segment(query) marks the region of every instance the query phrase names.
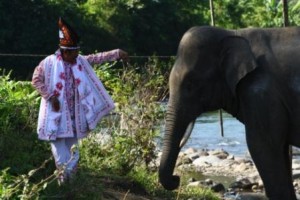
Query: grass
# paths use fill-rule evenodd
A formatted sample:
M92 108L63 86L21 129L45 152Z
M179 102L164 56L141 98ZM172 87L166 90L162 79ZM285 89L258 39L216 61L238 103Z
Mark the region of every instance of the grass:
M128 176L120 176L92 170L84 168L80 168L76 177L73 181L66 185L59 186L58 184L54 183L50 186L41 194L40 198L43 199L57 198L68 199L68 198L75 199L112 199L123 195L123 199L126 199L126 195L133 195L150 199L181 199L181 200L193 198L194 199L216 200L220 199L219 196L208 189L191 187L181 186L178 190L172 191L167 191L162 188L157 179L157 173L155 172L150 173L143 169L137 169L136 171L132 171Z

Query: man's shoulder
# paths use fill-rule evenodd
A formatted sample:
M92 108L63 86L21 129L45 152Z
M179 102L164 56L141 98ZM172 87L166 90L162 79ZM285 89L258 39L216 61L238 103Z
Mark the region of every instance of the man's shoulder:
M79 54L77 58L81 61L88 62L88 61L85 55Z
M58 57L54 54L53 54L46 56L45 59L52 59Z
M53 61L52 62L57 59L58 59L58 56L56 54L52 54L47 56L42 60L45 62Z
M58 57L54 54L52 54L47 56L41 61L41 65L42 65L46 68L53 66L57 58Z

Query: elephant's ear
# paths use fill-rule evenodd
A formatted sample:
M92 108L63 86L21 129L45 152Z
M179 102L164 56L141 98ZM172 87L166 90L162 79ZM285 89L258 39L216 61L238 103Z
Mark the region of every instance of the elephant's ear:
M252 71L257 67L256 63L255 58L252 52L249 44L247 40L241 37L237 36L229 36L222 40L221 43L222 48L221 53L221 64L222 70L225 74L226 80L231 90L234 95L236 94L236 87L240 80L245 77L248 73Z

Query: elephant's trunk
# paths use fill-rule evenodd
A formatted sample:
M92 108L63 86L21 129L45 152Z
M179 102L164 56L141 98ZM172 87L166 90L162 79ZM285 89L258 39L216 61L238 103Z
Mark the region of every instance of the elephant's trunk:
M167 111L165 132L163 142L163 149L159 170L159 179L164 188L168 190L173 190L179 187L180 180L179 176L174 176L173 173L176 163L177 158L180 150L180 143L185 131L185 130L187 126L182 125L182 119L181 122L173 108L169 104Z
M180 179L178 176L173 176L173 172L175 167L176 162L179 151L179 142L177 145L171 144L172 142L172 138L170 132L166 131L164 136L163 149L159 170L159 179L164 188L168 190L173 190L179 187Z

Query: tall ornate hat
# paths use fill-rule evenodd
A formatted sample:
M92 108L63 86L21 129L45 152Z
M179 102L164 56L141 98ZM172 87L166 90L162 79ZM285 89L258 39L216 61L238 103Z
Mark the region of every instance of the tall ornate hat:
M77 34L72 28L69 24L68 24L60 17L58 22L59 30L59 36L60 42L59 44L60 48L65 49L77 49L81 48L78 46L79 39L79 37Z

